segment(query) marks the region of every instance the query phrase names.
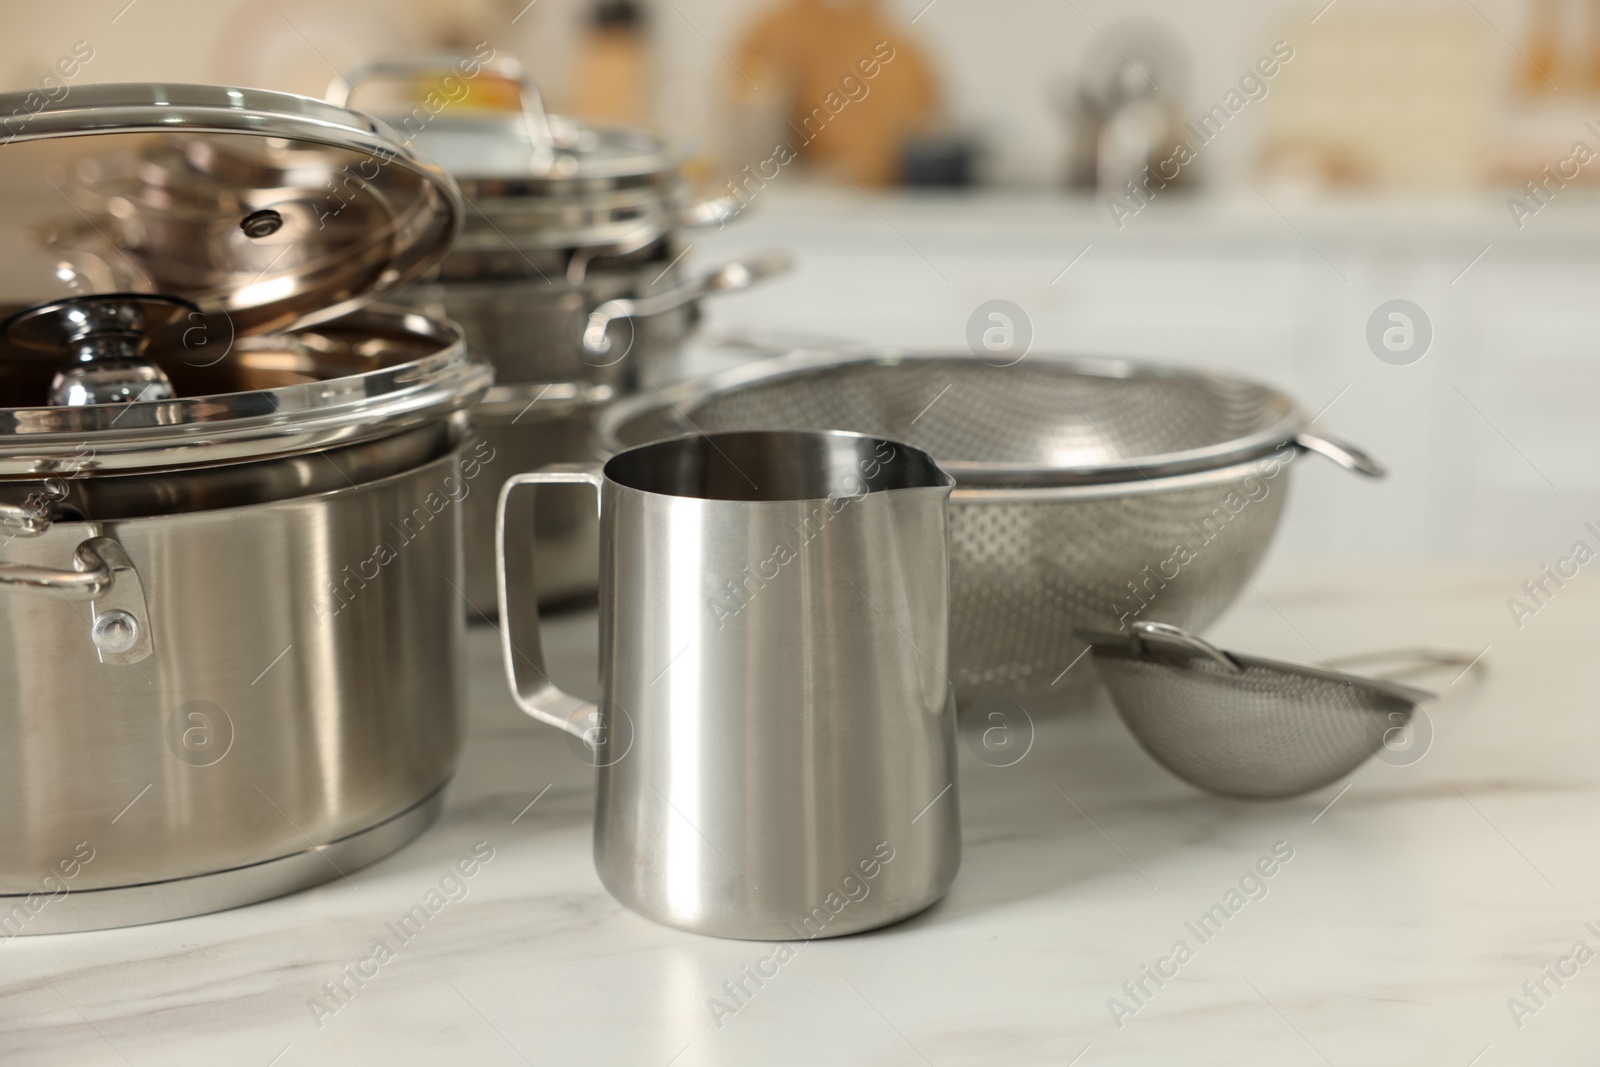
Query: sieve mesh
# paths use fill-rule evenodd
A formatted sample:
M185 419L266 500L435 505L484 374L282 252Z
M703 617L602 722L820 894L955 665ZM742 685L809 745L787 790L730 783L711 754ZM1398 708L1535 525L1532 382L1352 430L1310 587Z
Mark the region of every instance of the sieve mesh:
M1252 798L1276 798L1306 793L1347 775L1382 747L1386 732L1408 723L1415 706L1411 701L1364 682L1315 677L1246 660L1244 672L1236 674L1205 658L1155 653L1141 655L1099 645L1094 656L1098 672L1129 730L1158 762L1189 783L1220 794Z
M1069 365L1038 362L996 367L970 358L920 358L901 361L863 360L813 368L691 400L678 406L691 425L669 408L662 417L679 432L757 426L776 429L846 429L906 441L947 463L980 463L1072 469L1135 464L1152 457L1216 447L1281 427L1296 414L1283 394L1250 382L1190 374L1118 376L1086 373Z

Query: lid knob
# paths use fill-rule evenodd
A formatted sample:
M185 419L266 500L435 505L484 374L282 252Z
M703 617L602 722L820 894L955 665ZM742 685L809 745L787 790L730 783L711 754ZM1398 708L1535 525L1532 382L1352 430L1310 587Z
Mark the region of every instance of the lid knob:
M80 406L170 399L176 394L168 375L145 356L151 335L198 311L193 304L177 298L157 295L121 293L72 298L35 306L10 317L2 330L9 341L24 347L61 353L64 362L51 385L50 406Z

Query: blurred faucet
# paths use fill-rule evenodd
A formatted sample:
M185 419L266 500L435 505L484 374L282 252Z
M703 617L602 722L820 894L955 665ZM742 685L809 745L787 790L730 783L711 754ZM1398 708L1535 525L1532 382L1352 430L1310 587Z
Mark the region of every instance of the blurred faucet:
M1129 182L1141 184L1146 166L1154 167L1169 156L1178 142L1186 63L1182 45L1171 32L1158 25L1136 22L1120 24L1091 48L1075 81L1068 88L1062 103L1070 124L1071 158L1069 168L1069 185L1109 194L1125 190ZM1186 170L1175 180L1181 183L1188 177Z

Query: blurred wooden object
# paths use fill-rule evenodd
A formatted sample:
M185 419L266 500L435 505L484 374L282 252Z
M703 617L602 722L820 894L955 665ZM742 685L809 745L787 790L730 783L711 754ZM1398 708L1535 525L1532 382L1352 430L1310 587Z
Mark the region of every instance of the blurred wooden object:
M1540 96L1556 91L1556 73L1561 61L1561 52L1564 35L1563 0L1533 0L1533 7L1529 17L1528 36L1524 53L1526 60L1521 66L1518 82L1519 89L1527 96Z
M601 0L591 12L579 48L571 97L571 111L577 116L596 123L647 126L652 124L649 50L642 10L634 0Z
M733 75L731 89L739 99L753 101L778 95L787 102L788 128L783 135L803 160L863 185L887 185L898 180L903 146L912 135L932 124L938 105L937 86L929 63L911 43L906 29L892 25L877 0L781 0L756 18L733 57L742 74Z
M1585 54L1581 65L1583 73L1584 88L1591 94L1600 93L1600 0L1588 0L1587 5L1585 35Z
M1260 148L1260 169L1266 178L1288 184L1422 190L1470 189L1481 185L1492 163L1489 136L1495 111L1494 88L1483 72L1490 67L1493 45L1484 21L1470 8L1414 7L1367 8L1341 5L1331 9L1312 34L1280 33L1296 50L1292 59L1283 62L1262 104L1266 121Z

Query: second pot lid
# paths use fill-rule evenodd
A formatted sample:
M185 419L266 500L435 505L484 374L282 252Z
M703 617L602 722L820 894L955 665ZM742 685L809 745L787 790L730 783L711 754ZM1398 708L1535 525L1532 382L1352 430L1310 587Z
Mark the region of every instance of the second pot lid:
M509 57L421 56L380 60L333 81L327 92L328 100L343 107L357 94L368 107L366 82L389 82L387 94L372 93L372 105L414 148L452 173L470 206L454 259L513 247L521 249L607 248L619 244L640 247L676 225L682 189L679 154L659 135L635 127L594 125L546 112L540 91L519 62ZM480 77L516 86L520 110L489 110L473 95Z
M417 156L387 125L320 100L263 90L139 83L82 86L54 103L35 93L0 93L0 114L9 115L0 147L0 300L14 306L103 293L154 293L188 300L206 314L225 314L235 335L283 330L336 318L398 289L434 266L448 250L461 219L460 195L448 174Z
M596 192L604 189L651 183L676 174L677 158L662 140L645 130L628 127L586 125L565 116L548 115L550 146L544 153L530 138L528 120L520 114L482 114L438 119L415 134L411 141L422 153L446 166L469 194L502 195L508 193L558 195L566 191Z

